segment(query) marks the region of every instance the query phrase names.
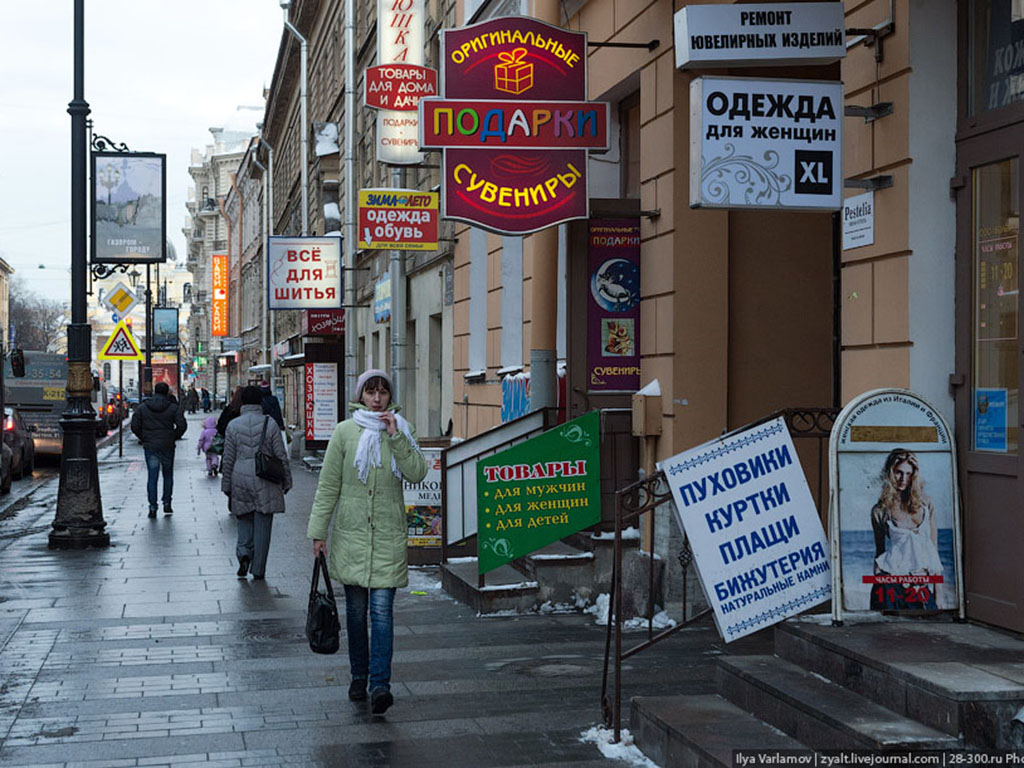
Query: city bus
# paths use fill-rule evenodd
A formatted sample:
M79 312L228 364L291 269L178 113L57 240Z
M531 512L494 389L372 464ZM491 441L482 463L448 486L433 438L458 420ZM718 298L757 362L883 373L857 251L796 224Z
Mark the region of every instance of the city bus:
M26 424L36 428L33 435L36 454L60 455L62 446L62 433L59 421L66 407L67 360L64 354L24 350L25 377L14 377L9 357L4 362L5 405L18 407ZM92 405L97 414L96 435L100 437L107 435L107 421L105 409L107 404L106 389L97 371L93 368L93 382Z

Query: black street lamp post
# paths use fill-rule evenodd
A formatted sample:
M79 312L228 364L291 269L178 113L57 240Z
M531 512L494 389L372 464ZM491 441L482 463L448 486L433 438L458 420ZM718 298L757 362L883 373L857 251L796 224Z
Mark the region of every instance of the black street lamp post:
M67 328L68 351L67 404L60 421L63 433L59 486L56 513L49 539L49 548L76 549L97 546L109 546L110 540L103 517L99 486L95 433L96 414L91 405L93 382L91 371L91 329L87 316L87 261L86 216L87 194L86 170L87 160L87 117L91 111L84 97L84 0L74 0L74 97L67 110L71 117L71 192L72 226L71 259L71 323Z

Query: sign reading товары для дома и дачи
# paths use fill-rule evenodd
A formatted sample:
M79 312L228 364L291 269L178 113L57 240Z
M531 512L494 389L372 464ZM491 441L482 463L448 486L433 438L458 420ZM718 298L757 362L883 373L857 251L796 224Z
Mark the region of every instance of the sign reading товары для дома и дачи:
M727 643L795 615L830 598L832 591L828 543L785 421L780 418L705 444L659 463L673 493L678 519L693 549L695 565L721 635Z

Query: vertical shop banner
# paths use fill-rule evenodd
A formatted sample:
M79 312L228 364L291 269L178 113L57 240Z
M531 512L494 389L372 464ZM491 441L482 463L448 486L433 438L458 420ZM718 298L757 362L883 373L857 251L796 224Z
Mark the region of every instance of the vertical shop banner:
M477 462L478 526L478 567L482 574L599 522L601 517L600 498L599 413L594 411L499 453Z
M338 382L338 366L334 363L305 363L305 413L306 419L305 440L310 441L325 441L329 440L338 422L338 406L337 402Z
M218 337L227 336L229 331L228 326L229 306L228 285L228 254L213 254L211 258L212 286L211 319L211 335Z
M91 207L91 263L160 263L165 261L166 227L166 156L162 154L144 153L92 152L91 156L92 184Z
M441 547L442 524L441 511L442 497L441 448L420 448L427 463L427 473L421 482L413 484L403 480L404 496L408 529L408 547Z
M713 77L704 75L690 82L690 207L837 210L842 207L842 122L845 113L842 82Z
M377 60L380 65L415 65L423 67L425 54L425 0L378 0L377 7ZM416 108L403 105L400 109L377 109L376 132L377 143L376 158L381 163L405 165L423 162L424 154L419 150L418 135L418 114Z
M830 521L834 548L838 550L837 595L841 583L842 609L847 611L888 610L915 612L954 609L960 604L960 520L953 440L942 415L916 394L899 388L868 392L850 402L838 416L831 433L829 451L831 498ZM998 404L999 394L992 390L991 396ZM993 423L1004 417L997 416L993 408ZM990 439L999 439L994 427Z
M342 306L341 236L306 237L270 236L268 240L268 308L272 310L299 309L336 309Z
M380 249L414 251L438 250L439 195L435 192L420 192L415 190L382 188L380 189L360 189L358 207L358 248L363 249Z
M721 636L727 643L786 619L829 599L832 591L828 542L784 418L779 418L686 451L658 464L670 485L679 521L693 549L695 566Z
M588 320L588 364L587 387L589 391L636 391L640 386L640 225L636 219L591 219L588 225L588 273L589 277Z

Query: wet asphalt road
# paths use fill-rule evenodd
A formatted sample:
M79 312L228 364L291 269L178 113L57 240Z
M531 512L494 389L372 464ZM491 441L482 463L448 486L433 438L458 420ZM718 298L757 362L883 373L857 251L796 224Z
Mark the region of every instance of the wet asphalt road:
M366 706L347 701L348 672L344 649L334 657L311 654L302 631L312 563L305 528L317 477L293 461L295 487L287 498L289 512L276 516L266 581L238 580L234 555L235 528L215 479L208 478L194 447L204 415L196 414L178 448L173 516L148 520L142 447L126 436L123 458L118 458L116 437L99 450L101 491L111 547L97 550L53 552L46 547L58 489L55 468L44 469L0 517L0 766L245 766L568 766L588 768L617 765L579 737L599 722L605 628L582 614L482 618L441 592L436 566L413 570L412 582L396 599L395 705L383 718L370 715ZM630 659L625 666L624 710L631 695L712 691L712 658L721 651L714 629L706 625L683 631L669 642Z

